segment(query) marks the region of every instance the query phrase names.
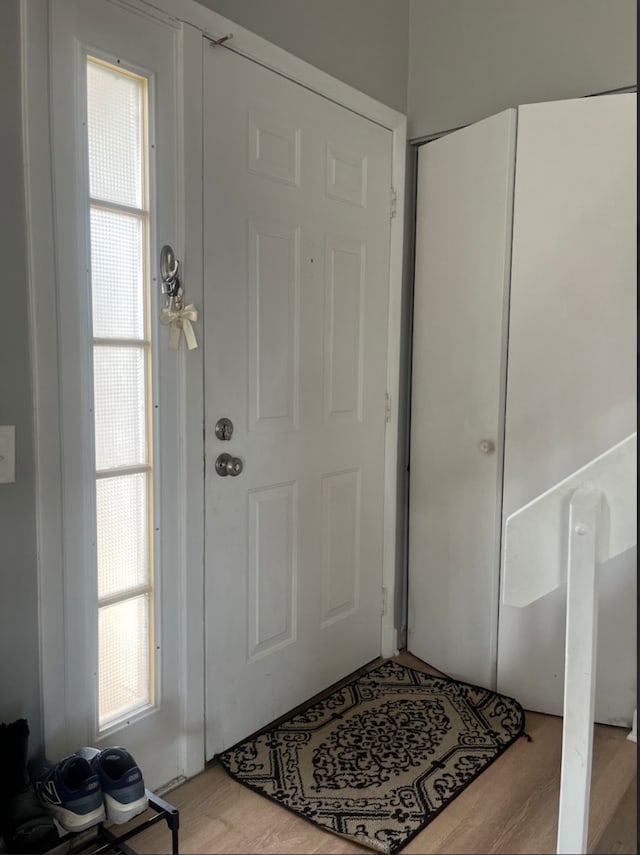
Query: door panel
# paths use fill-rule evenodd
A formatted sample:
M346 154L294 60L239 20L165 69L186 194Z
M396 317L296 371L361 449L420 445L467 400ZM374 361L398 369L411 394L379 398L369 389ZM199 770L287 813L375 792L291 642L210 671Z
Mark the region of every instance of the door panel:
M409 529L408 647L411 652L451 676L489 687L495 687L496 637L499 565L501 453L512 192L516 111L509 110L423 146L419 151L413 344Z
M299 403L298 326L300 291L300 228L274 219L267 219L260 221L249 221L249 391L249 411L250 431L281 432L297 428Z
M529 105L519 108L505 442L504 519L633 432L636 426L636 95L626 94ZM566 586L523 608L500 606L498 684L501 691L514 695L529 709L561 715L563 698ZM599 620L595 711L598 722L629 724L636 701L636 552L635 548L599 567Z
M390 132L227 50L206 45L204 66L205 390L206 422L206 595L207 758L242 738L380 654L385 403L390 225L391 137ZM243 459L244 469L239 476L218 477L213 464L223 451ZM216 439L214 428L221 416L231 418L235 428L230 442Z

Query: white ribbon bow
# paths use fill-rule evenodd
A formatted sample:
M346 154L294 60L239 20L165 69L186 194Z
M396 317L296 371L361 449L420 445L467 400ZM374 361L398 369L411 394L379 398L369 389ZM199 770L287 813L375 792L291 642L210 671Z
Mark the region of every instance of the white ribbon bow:
M169 347L174 350L178 349L182 332L184 332L185 339L189 350L195 349L198 346L196 338L191 322L196 322L198 319L198 312L196 308L193 304L189 304L179 309L166 307L162 309L160 321L165 325L169 325Z

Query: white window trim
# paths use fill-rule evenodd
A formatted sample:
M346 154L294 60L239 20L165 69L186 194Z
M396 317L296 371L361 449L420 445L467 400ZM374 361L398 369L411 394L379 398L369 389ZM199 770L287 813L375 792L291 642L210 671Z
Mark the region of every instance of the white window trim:
M20 0L21 28L23 145L28 243L30 339L34 399L41 679L45 747L53 756L66 742L69 715L65 697L66 674L64 626L62 478L56 294L51 147L49 102L34 95L49 91L49 21L41 0ZM189 300L202 305L203 283L202 165L201 160L202 116L202 33L215 38L233 33L231 49L390 130L393 136L392 183L396 191L396 215L390 221L390 245L387 390L392 405L385 438L385 454L383 586L388 594L381 629L381 655L394 655L397 645L395 613L398 408L404 225L405 172L407 117L191 0L109 0L155 17L182 23L178 97L180 162L185 165L178 190L181 211L180 242L183 248L183 276L189 281ZM181 354L181 475L179 479L181 518L175 521L183 533L182 601L175 606L183 613L180 657L183 664L184 775L191 776L204 768L204 568L203 361L201 348L189 355L189 371Z

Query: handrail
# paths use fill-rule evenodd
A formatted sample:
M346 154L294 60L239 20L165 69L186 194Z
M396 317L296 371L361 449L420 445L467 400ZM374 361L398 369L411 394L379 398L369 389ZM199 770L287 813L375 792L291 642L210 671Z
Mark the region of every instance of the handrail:
M566 579L566 564L568 543L566 521L570 497L578 487L593 487L601 490L605 497L601 531L597 546L597 559L601 562L613 557L632 547L636 542L636 460L637 432L633 433L510 515L505 522L502 569L502 603L522 608L559 587Z
M567 582L567 599L562 757L557 846L557 854L586 853L587 845L593 738L597 633L597 598L596 565L630 549L637 541L636 518L636 474L637 436L635 432L508 517L505 523L503 557L502 602L519 608L527 605Z

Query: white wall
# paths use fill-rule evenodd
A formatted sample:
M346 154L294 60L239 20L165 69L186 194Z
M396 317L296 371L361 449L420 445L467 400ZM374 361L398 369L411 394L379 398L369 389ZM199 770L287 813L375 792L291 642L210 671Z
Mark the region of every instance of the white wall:
M409 138L414 139L462 126L519 104L576 97L636 84L636 0L411 0L409 81L408 94Z
M201 4L214 10L304 60L376 99L402 112L406 113L408 58L409 0L198 0Z

